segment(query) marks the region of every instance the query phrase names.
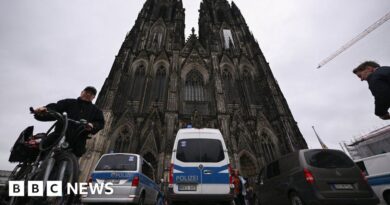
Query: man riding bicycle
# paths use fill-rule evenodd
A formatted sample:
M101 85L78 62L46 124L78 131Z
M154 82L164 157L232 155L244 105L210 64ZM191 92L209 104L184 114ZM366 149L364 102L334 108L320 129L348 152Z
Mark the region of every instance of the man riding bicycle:
M82 119L88 122L81 132L79 130L79 125L77 125L70 123L66 132L66 140L69 144L72 151L77 157L81 157L86 151L86 141L89 134L96 134L99 130L103 129L105 123L104 118L102 111L93 104L92 101L95 97L97 92L95 88L91 86L87 86L81 93L77 99L67 99L61 100L56 103L51 103L43 107L40 107L34 110L37 120L51 120L50 118L46 118L45 114L48 110L52 110L61 113L66 112L69 118L77 121ZM48 137L49 141L54 141L60 134L60 127L63 125L57 125L55 131Z

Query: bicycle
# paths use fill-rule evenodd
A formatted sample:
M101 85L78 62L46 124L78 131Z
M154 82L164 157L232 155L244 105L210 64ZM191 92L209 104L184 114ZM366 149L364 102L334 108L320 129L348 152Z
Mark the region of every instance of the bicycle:
M56 122L51 126L47 132L40 137L41 140L36 143L39 147L39 152L33 162L25 161L18 164L15 169L15 174L10 175L15 178L13 179L24 180L26 184L28 180L36 180L43 181L43 192L46 193L46 184L48 180L58 181L62 181L62 197L48 197L44 194L43 198L30 197L11 197L10 204L40 204L44 201L48 204L54 204L58 205L71 204L75 198L75 195L66 193L68 183L73 184L78 181L79 169L78 161L75 155L73 154L65 135L67 131L69 122L74 123L79 126L75 131L79 137L84 132L88 122L85 120L76 121L67 117L66 113L63 114L50 110L46 114L46 119L42 119L35 113L33 108L30 108L31 113L35 115L36 119L44 121L51 120L56 120ZM54 128L58 129L57 127L61 128L60 132L53 131Z

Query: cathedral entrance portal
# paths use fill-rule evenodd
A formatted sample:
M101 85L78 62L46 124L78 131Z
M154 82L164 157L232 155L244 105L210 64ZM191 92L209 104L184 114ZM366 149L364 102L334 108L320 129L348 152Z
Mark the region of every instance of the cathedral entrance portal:
M244 176L245 177L252 177L256 176L257 172L256 160L251 155L246 152L243 152L239 157L239 168L240 175Z

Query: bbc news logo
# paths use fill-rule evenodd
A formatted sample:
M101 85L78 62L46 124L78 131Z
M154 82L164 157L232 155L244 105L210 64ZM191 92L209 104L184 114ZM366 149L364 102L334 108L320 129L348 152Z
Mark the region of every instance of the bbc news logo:
M66 195L73 194L78 194L85 195L89 193L102 195L104 191L104 195L112 195L114 191L112 187L113 183L85 183L87 182L81 183L67 183L66 189L67 190L63 190L62 181L46 181L46 189L44 190L44 181L28 181L26 188L25 185L25 181L9 181L9 196L20 197L24 197L26 192L25 191L25 187L27 190L27 196L31 197L35 197L44 196L44 191L47 191L45 196L52 197L59 197L63 196L64 191L66 191Z

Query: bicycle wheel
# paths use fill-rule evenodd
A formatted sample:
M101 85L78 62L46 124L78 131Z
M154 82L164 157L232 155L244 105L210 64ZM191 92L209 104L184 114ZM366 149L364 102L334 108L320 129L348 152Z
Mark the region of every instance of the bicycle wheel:
M78 162L76 157L73 153L69 152L60 152L54 156L55 160L55 164L52 172L50 175L49 180L58 181L62 181L62 197L48 197L47 200L49 204L58 205L70 205L73 201L76 196L72 193L67 194L67 185L70 184L74 185L78 181L79 173L79 167Z
M51 172L48 179L50 181L62 181L62 197L35 197L30 199L29 205L40 205L44 204L53 205L71 205L75 196L74 194L67 194L67 184L69 183L73 184L78 181L79 172L79 168L77 159L74 154L66 151L55 153L54 158L55 162ZM38 171L33 178L35 180L43 180L44 176L47 166L48 161L44 161ZM45 191L50 187L46 187Z
M14 180L19 180L17 181L23 180L27 180L27 177L30 172L31 172L32 168L31 164L27 163L20 163L22 164L18 164L11 173L11 174L8 179L11 181ZM9 205L13 205L26 204L24 203L28 200L27 197L9 197L7 196L8 199L7 200ZM8 194L8 190L9 188L7 184L7 186L6 191Z

